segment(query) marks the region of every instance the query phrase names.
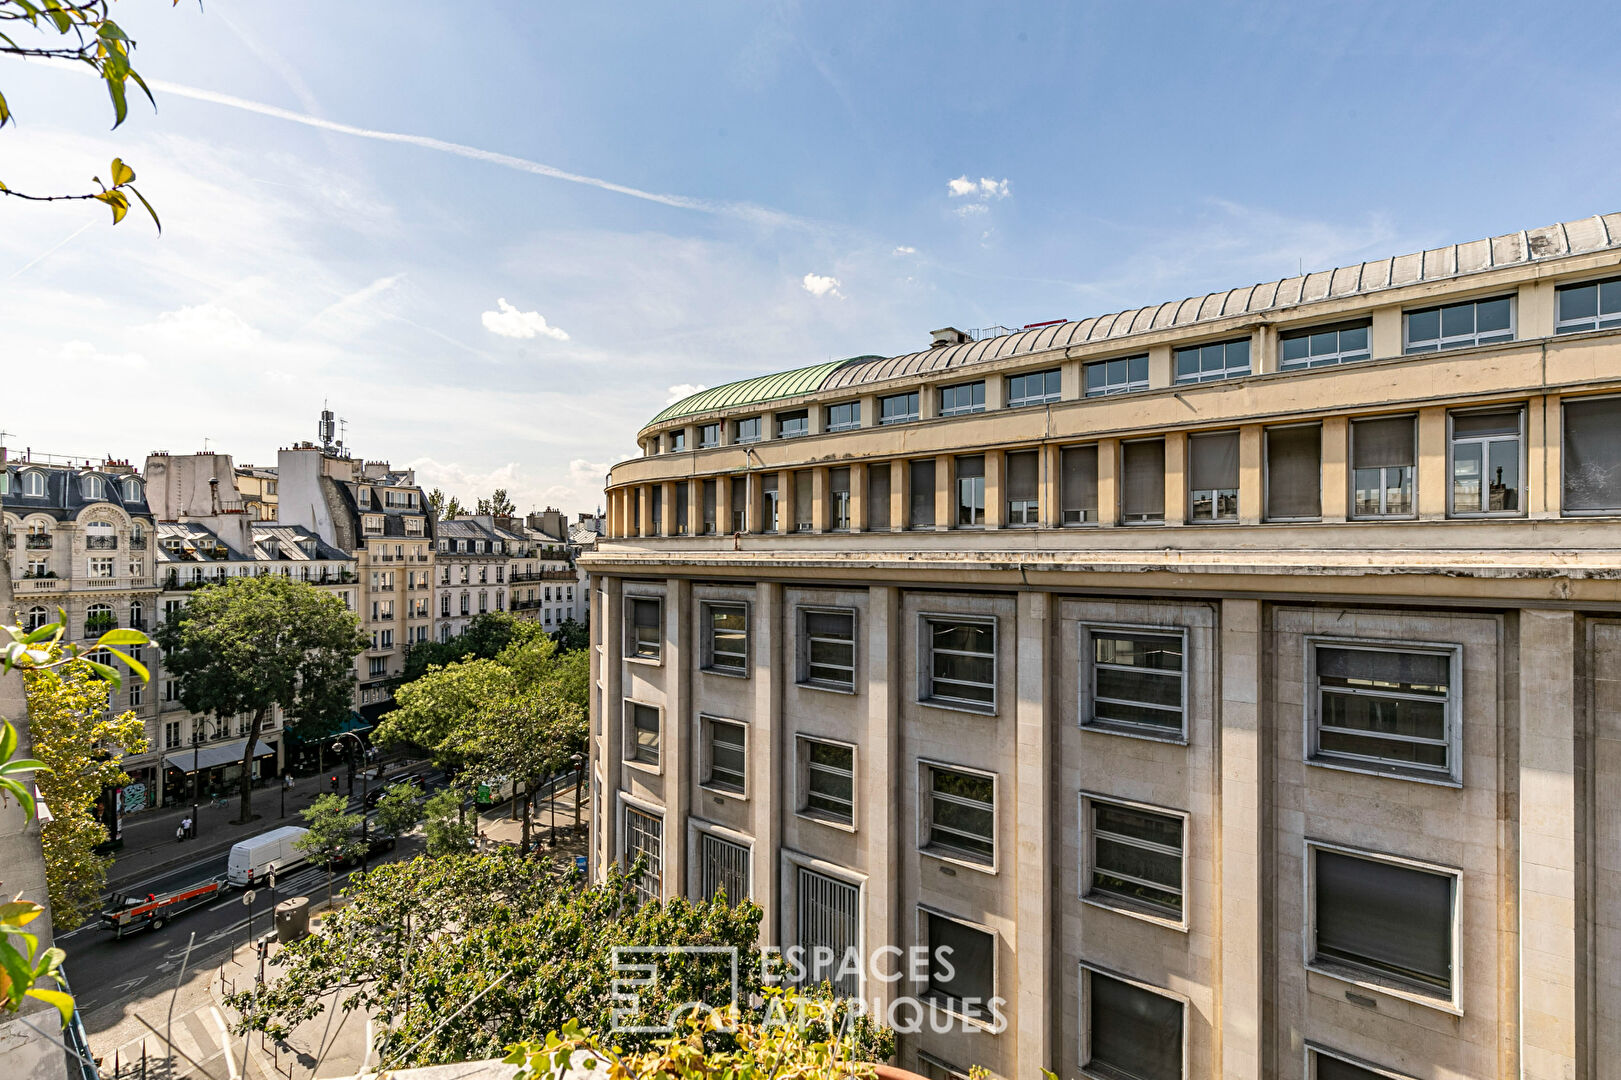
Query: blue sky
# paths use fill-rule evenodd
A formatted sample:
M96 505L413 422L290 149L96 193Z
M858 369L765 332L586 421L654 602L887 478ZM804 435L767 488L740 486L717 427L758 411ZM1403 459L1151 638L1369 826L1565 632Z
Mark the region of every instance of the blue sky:
M733 4L345 3L124 0L115 5L159 100L114 132L101 88L77 72L0 60L0 84L20 122L0 131L0 180L19 190L76 190L120 153L165 221L162 237L133 216L114 230L101 207L0 203L0 356L41 376L0 400L9 445L83 456L226 448L240 461L271 462L278 446L311 436L324 399L345 419L356 452L416 466L423 481L469 497L506 485L522 507L595 508L606 465L634 450L634 431L680 391L836 357L922 348L929 330L1079 317L1621 208L1616 5L1431 4Z

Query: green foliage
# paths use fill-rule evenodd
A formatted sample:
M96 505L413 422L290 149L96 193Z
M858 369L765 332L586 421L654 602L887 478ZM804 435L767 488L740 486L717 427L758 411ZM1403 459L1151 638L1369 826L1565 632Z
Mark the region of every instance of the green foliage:
M506 1047L554 1031L573 1019L605 1030L611 1023L614 946L693 945L733 946L737 951L739 988L745 999L763 985L757 943L761 909L751 903L669 901L639 905L626 877L614 870L603 884L582 888L561 885L548 866L505 849L496 854L470 854L381 865L347 893L349 903L326 919L321 933L288 946L272 961L286 970L257 995L250 988L228 998L242 1018L238 1029L279 1033L318 1014L326 996L335 992L337 1008L365 1010L378 1027L378 1056L387 1069L500 1056ZM706 954L678 960L643 1000L666 1011L680 1002L730 998L730 957Z
M477 502L476 513L480 515L490 515L494 517L511 517L515 515L516 509L515 505L509 497L506 488L496 488L491 498L480 498Z
M19 742L16 730L9 721L0 720L0 769L0 792L16 798L25 810L25 820L32 820L36 812L35 800L32 792L25 781L26 777L46 768L38 759L15 757Z
M0 675L14 669L39 671L63 666L80 660L116 690L121 687L122 677L115 667L89 659L90 655L103 650L121 660L142 682L150 680L148 670L120 647L146 645L150 641L144 633L131 629L115 629L102 634L88 650L64 640L67 618L65 611L58 607L58 620L29 632L17 625L0 627L6 638L0 645Z
M590 647L589 628L588 623L570 618L565 620L552 636L561 651L569 652L586 650Z
M176 678L182 703L194 713L228 717L246 713L253 716L244 753L240 792L240 820L251 820L251 760L264 721L278 705L300 736L317 738L334 730L351 708L354 684L353 660L368 644L355 617L338 597L307 583L273 575L261 577L238 577L196 591L189 602L159 628L157 637L167 671Z
M105 789L129 782L121 764L123 755L146 750L144 726L132 710L113 716L109 709L109 685L87 661L74 660L62 666L24 672L32 747L44 768L35 780L40 795L51 809L51 819L42 826L41 833L53 924L59 930L72 930L96 911L111 859L94 851L108 840L106 828L95 814L96 802Z
M492 659L513 644L530 641L545 636L543 629L531 620L525 620L504 612L490 612L474 616L463 632L444 643L429 642L413 645L406 661L403 677L406 682L419 678L431 667L442 666L467 659Z
M37 985L48 980L61 987L60 966L66 955L60 948L40 949L37 936L22 929L45 911L39 904L20 900L20 893L19 898L0 905L0 1002L5 1012L19 1011L26 996L47 1002L59 1010L64 1028L70 1020L75 1007L72 997L59 989L51 989ZM21 942L23 947L18 948L13 939Z
M347 812L347 798L337 794L327 794L319 797L299 813L308 832L294 842L294 846L305 853L312 863L329 866L359 856L364 846L358 839L364 817L360 814Z
M459 792L447 789L430 798L425 805L425 831L427 842L427 851L430 856L440 856L466 854L469 850L474 833L474 826L466 821L462 812L463 797Z
M423 793L418 786L410 782L390 784L378 801L373 819L373 827L379 835L397 837L411 830L423 817Z

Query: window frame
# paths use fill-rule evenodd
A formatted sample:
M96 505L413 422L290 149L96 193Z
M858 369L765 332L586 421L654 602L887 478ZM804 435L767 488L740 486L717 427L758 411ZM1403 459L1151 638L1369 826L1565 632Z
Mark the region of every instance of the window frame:
M1011 373L1004 377L1004 408L1012 409L1047 405L1062 402L1062 367L1044 369L1037 371ZM1014 388L1016 381L1038 378L1042 379L1043 389L1040 395L1015 395ZM1045 389L1049 376L1057 376L1058 387L1050 393Z
M1252 335L1236 337L1173 347L1171 360L1172 386L1192 386L1210 382L1218 382L1250 376L1256 373L1256 352ZM1179 354L1191 351L1202 353L1203 349L1221 347L1223 351L1223 366L1217 371L1206 375L1202 368L1190 376L1181 376L1177 370L1177 359ZM1241 343L1246 346L1247 360L1244 370L1237 370L1231 366L1228 356L1228 349Z
M1187 524L1210 525L1237 524L1240 520L1239 508L1242 479L1242 433L1238 428L1190 433L1186 438L1185 449L1186 520ZM1195 442L1209 439L1231 439L1234 445L1237 474L1234 479L1240 485L1230 489L1193 489L1193 447ZM1196 496L1203 492L1208 492L1212 495L1211 504L1211 517L1198 517L1195 508ZM1220 496L1229 490L1232 494L1232 512L1228 515L1222 515L1216 512L1220 502Z
M623 661L658 666L663 664L662 648L664 615L662 596L646 594L625 594L623 600L622 617L624 625ZM637 603L653 603L658 611L657 619L658 641L653 647L652 655L640 655L640 648L636 635L637 628L634 617Z
M705 873L705 842L710 839L743 850L746 865L745 882L746 890L743 896L728 896L729 905L734 907L741 902L752 899L752 887L754 872L755 843L753 836L701 819L689 817L689 836L688 861L692 878L689 895L707 902L713 898L706 888Z
M1278 337L1278 371L1297 371L1362 362L1373 359L1372 350L1372 318L1366 318L1280 330ZM1335 352L1312 358L1309 351L1309 339L1317 335L1332 332L1336 333L1336 345L1340 344L1338 336L1345 330L1366 329L1368 342L1365 350L1353 350L1348 358L1343 347L1337 348ZM1308 354L1305 360L1286 361L1283 357L1283 342L1301 338L1308 339Z
M619 811L616 824L617 832L618 866L626 871L633 861L628 843L629 835L629 815L633 811L658 822L659 857L656 874L649 874L657 886L652 897L643 897L642 904L654 900L663 900L666 893L664 877L668 864L668 845L666 809L651 802L633 797L624 792L619 792ZM632 890L637 896L644 896L639 880Z
M26 469L21 472L22 490L19 494L25 497L41 498L46 496L47 490L46 477L42 471L34 469Z
M860 429L861 425L861 399L832 403L825 407L824 430L828 432L840 432ZM835 409L850 409L845 420L835 421Z
M921 393L917 389L878 397L877 402L878 414L877 419L879 426L885 426L918 421L921 417ZM911 398L909 412L890 416L885 415L885 403L903 398Z
M1121 394L1145 391L1151 388L1147 370L1149 359L1147 352L1086 362L1081 365L1081 389L1083 399L1116 396ZM1100 389L1094 392L1090 387L1088 372L1100 368L1105 369L1105 378ZM1107 376L1114 365L1123 365L1127 377L1123 383L1108 381ZM1131 369L1133 363L1140 360L1143 367L1143 376L1140 380L1132 377Z
M963 999L949 997L931 987L934 971L932 957L922 979L913 980L917 1000L928 1005L931 1011L943 1013L977 1029L998 1034L1006 1028L1005 1022L998 1022L998 1013L988 1006L997 998L1001 972L1001 936L995 927L949 912L932 904L916 903L915 908L915 940L927 951L930 939L929 924L932 919L943 919L989 937L991 941L991 969L988 975L989 992L984 999L984 1011L978 1014L963 1011L960 1003Z
M1262 482L1262 521L1267 522L1291 523L1296 522L1319 522L1323 520L1322 508L1323 498L1322 472L1324 458L1323 425L1320 419L1301 422L1265 425L1261 432ZM1272 469L1269 436L1272 431L1299 429L1314 428L1318 430L1318 494L1319 514L1310 516L1273 516L1267 513L1271 506L1270 489ZM1354 489L1354 475L1351 482Z
M986 411L986 392L985 380L981 379L974 381L939 387L937 400L939 405L937 416L950 417L982 413ZM946 407L946 394L967 390L969 401L968 406L956 405ZM977 402L973 391L978 388Z
M1081 1075L1096 1080L1120 1080L1121 1075L1110 1066L1107 1072L1092 1067L1092 1001L1091 976L1095 974L1176 1003L1182 1008L1180 1080L1188 1080L1190 1067L1189 1024L1190 1002L1187 996L1152 984L1117 971L1082 959L1078 961L1078 1069Z
M1595 402L1610 401L1621 407L1621 394L1562 395L1559 401L1559 437L1558 444L1560 460L1559 493L1561 517L1601 517L1621 515L1621 507L1590 509L1571 509L1568 505L1569 436L1568 407L1572 405L1582 405Z
M775 430L775 437L781 439L799 438L811 434L809 408L802 408L780 412L773 414L773 426ZM792 421L797 426L802 421L802 430L789 431L787 425Z
M993 876L999 872L1001 846L998 842L1001 823L999 807L998 775L992 771L935 759L918 757L914 777L918 827L916 845L919 855ZM991 815L989 842L991 849L989 856L982 857L966 849L937 844L933 837L935 791L932 778L938 770L986 780L991 783L991 799L989 807Z
M1303 837L1304 915L1302 926L1304 966L1308 971L1342 982L1456 1015L1462 1015L1462 935L1463 869L1389 853L1307 837ZM1447 997L1434 988L1425 988L1392 975L1365 969L1346 961L1317 957L1317 871L1316 854L1319 850L1448 878L1451 883L1449 930L1450 942L1451 983Z
M795 732L795 816L845 832L854 833L859 829L860 788L861 776L859 747L853 742L802 732ZM850 751L851 804L849 821L844 820L832 812L810 806L810 745L816 743L828 745Z
M923 706L990 716L999 715L1000 638L998 617L994 615L969 615L936 611L917 613L917 628L919 652L916 703ZM991 695L988 703L934 694L933 658L934 654L932 627L937 622L965 623L989 626L991 631L990 657L992 668Z
M733 445L749 445L763 440L763 428L762 417L757 416L736 418L732 421ZM743 437L744 425L752 423L754 432L753 437L747 438Z
M1081 903L1186 933L1190 930L1189 897L1191 882L1189 848L1191 813L1182 810L1083 789L1077 793L1079 837L1077 895ZM1161 906L1096 889L1091 880L1097 869L1096 842L1093 809L1097 803L1180 820L1182 832L1182 844L1179 856L1181 879L1179 889L1182 900L1180 914L1172 914Z
M660 775L664 772L665 760L663 735L665 726L664 707L628 696L622 699L622 719L621 760L626 766ZM648 762L640 757L641 745L637 738L636 711L638 707L654 710L657 721L656 761Z
M1317 1062L1320 1057L1328 1057L1351 1066L1374 1074L1387 1080L1416 1080L1411 1076L1379 1065L1346 1052L1333 1049L1310 1039L1304 1041L1305 1066L1301 1075L1307 1080L1317 1080L1318 1073Z
M859 650L859 613L855 607L819 605L797 605L795 610L797 667L795 686L848 695L858 694L857 685L861 669ZM812 640L806 616L810 614L823 614L849 616L851 624L851 673L848 685L827 682L813 677L810 673L810 651Z
M749 723L743 720L700 711L696 719L699 753L699 777L698 786L702 789L729 799L749 801ZM743 760L742 777L739 787L735 788L716 782L714 775L714 745L713 736L716 724L727 724L739 728L743 736L742 748Z
M1621 290L1621 277L1611 276L1607 277L1565 282L1558 284L1555 291L1555 336L1574 333L1621 330L1621 313L1611 315L1612 325L1603 325L1605 314L1596 304L1596 315L1579 320L1561 318L1560 307L1563 294L1568 291L1591 286L1596 288L1601 298L1604 284L1616 285ZM1592 326L1566 326L1577 321L1592 322Z
M1472 348L1515 343L1519 341L1517 292L1511 292L1454 300L1448 303L1432 304L1402 310L1402 355L1406 356L1442 353L1462 348ZM1438 336L1434 340L1433 347L1414 349L1410 331L1410 321L1412 316L1433 311L1438 312L1438 320L1442 318L1439 314L1447 308L1461 307L1466 304L1472 306L1506 299L1509 312L1508 338L1500 341L1480 342L1478 328L1472 336L1473 340L1452 345L1445 344L1448 340L1459 341L1455 335L1451 340L1445 336L1438 321ZM1478 313L1475 320L1478 325Z
M1191 676L1190 628L1185 626L1097 622L1080 622L1077 627L1079 640L1078 663L1084 667L1078 682L1078 726L1083 730L1177 745L1189 745L1189 683ZM1182 665L1180 673L1180 728L1176 731L1106 719L1101 721L1096 718L1096 663L1093 642L1096 637L1118 635L1177 637L1181 644Z
M698 602L700 654L700 670L707 674L731 678L750 679L752 672L751 613L752 606L747 600L702 599ZM715 665L715 628L713 617L717 608L730 608L741 609L744 624L742 633L743 652L741 665L739 669Z
M1310 766L1454 788L1463 787L1462 767L1463 759L1462 728L1463 647L1461 643L1440 643L1371 638L1350 638L1327 635L1309 634L1304 637L1303 677L1304 719L1304 763ZM1448 658L1448 692L1443 708L1445 718L1448 768L1444 771L1416 766L1361 764L1354 758L1331 755L1324 757L1319 749L1321 702L1317 657L1319 647L1390 653L1402 652L1444 656Z
M721 446L722 436L722 426L720 422L698 425L697 448L701 449ZM708 433L713 431L713 438L708 438Z
M1419 494L1418 444L1418 413L1398 413L1350 418L1347 424L1347 447L1348 517L1353 520L1368 521L1391 520L1413 520L1418 516ZM1357 511L1356 451L1355 447L1356 429L1359 422L1365 422L1405 419L1411 420L1413 436L1413 464L1405 467L1411 471L1411 510L1405 514L1395 513L1364 514ZM1385 496L1388 491L1388 485L1383 478L1384 471L1403 466L1381 466L1381 506L1385 505ZM1450 491L1450 477L1445 481Z
M1447 517L1463 519L1492 518L1524 518L1528 516L1529 491L1528 462L1528 407L1525 401L1491 406L1448 409L1446 417L1446 495ZM1520 482L1516 490L1519 507L1514 510L1457 511L1455 507L1456 482L1455 467L1456 439L1454 433L1455 417L1517 410L1519 418L1518 432L1514 437L1518 443L1517 465ZM1486 473L1489 469L1488 451L1482 451L1482 501L1487 501ZM1469 437L1469 442L1485 444L1505 440L1508 436ZM1415 510L1417 506L1417 469L1415 463Z

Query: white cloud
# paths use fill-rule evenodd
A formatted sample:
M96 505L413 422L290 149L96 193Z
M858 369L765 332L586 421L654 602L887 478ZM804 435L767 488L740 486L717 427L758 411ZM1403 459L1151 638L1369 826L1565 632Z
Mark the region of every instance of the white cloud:
M503 298L498 298L498 311L485 311L481 317L483 325L487 330L500 336L517 339L532 339L538 336L543 336L560 341L569 341L569 335L559 327L549 325L545 317L535 311L523 312L518 310Z
M898 246L893 250L892 254L898 256L916 254L917 249L912 246Z
M802 286L804 290L819 298L827 296L843 299L845 295L840 292L841 281L835 277L810 273L806 273L802 280Z
M665 403L667 405L673 404L687 397L697 393L707 388L704 384L696 384L684 383L668 387L668 396Z
M960 217L968 217L987 213L989 208L985 203L973 203L963 205L955 209L954 213Z
M106 353L87 341L73 340L62 344L58 352L58 358L65 367L77 369L77 375L84 377L92 377L96 371L111 367L133 370L144 369L149 366L146 356L138 352L122 353Z
M1008 179L1004 178L1000 181L990 178L981 178L977 182L964 175L948 181L948 193L951 198L976 197L983 200L1008 198L1011 193Z
M261 337L260 332L229 307L210 302L161 313L155 322L142 328L157 336L195 348L200 347L221 350L238 350L254 345Z

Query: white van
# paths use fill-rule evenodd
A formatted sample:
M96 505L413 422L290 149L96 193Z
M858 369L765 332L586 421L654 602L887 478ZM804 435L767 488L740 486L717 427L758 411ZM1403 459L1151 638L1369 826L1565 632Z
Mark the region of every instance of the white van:
M230 850L227 866L227 878L230 883L239 887L249 885L249 871L255 884L263 883L272 867L278 873L304 864L307 860L306 854L294 846L295 842L307 834L308 830L302 827L289 825L281 827L235 844Z

